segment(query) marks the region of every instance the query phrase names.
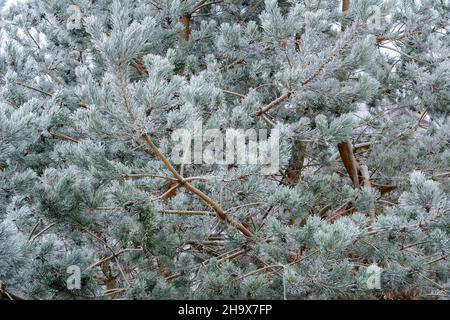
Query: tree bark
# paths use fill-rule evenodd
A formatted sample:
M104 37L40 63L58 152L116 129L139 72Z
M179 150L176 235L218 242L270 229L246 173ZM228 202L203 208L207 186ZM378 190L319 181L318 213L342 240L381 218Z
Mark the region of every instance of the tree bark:
M180 18L180 20L184 28L182 33L182 37L186 42L189 41L190 35L190 28L191 14L189 13L184 13Z

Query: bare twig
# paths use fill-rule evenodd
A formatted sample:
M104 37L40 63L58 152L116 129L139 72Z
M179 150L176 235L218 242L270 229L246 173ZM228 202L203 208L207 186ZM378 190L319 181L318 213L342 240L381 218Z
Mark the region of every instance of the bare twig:
M68 141L76 143L79 143L79 140L66 135L61 133L55 132L50 132L51 135L57 138Z
M221 90L225 93L228 94L241 98L241 99L245 99L247 97L244 95L236 92L225 90Z

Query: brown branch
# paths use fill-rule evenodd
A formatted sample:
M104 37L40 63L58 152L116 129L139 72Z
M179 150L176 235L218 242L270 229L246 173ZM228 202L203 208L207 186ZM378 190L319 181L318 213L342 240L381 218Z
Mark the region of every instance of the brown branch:
M30 240L31 243L33 241L41 235L43 234L57 224L55 223L53 223L49 225L42 230L33 237Z
M130 63L132 67L133 67L137 70L140 75L148 75L148 72L143 62L140 60L136 58L133 58Z
M187 42L188 40L189 42L190 34L190 26L191 14L189 13L185 13L180 17L180 21L183 26L182 39Z
M226 223L230 224L234 226L243 234L247 237L252 237L253 233L241 224L235 221L226 214L223 210L217 203L204 193L192 185L183 178L175 169L166 157L165 157L154 143L148 133L144 133L143 136L144 139L147 143L150 148L165 165L167 168L184 188L188 191L196 195L200 198L215 211L220 220Z
M238 97L242 99L245 99L246 97L246 96L236 92L226 90L222 90L224 93Z
M450 176L450 172L445 172L447 173L443 173L435 175L431 178L433 179L431 180L438 181L442 179L449 178Z
M418 60L407 54L402 51L392 47L386 46L381 44L377 44L378 47L393 51L407 58L413 60Z
M343 46L339 48L336 52L331 55L322 62L314 73L313 73L306 79L301 82L301 85L304 86L308 84L317 78L327 65L333 61L335 57L341 53L347 45L348 44L344 44ZM288 91L270 103L254 115L256 116L260 116L266 113L273 108L276 107L289 98L292 93L292 92Z
M350 0L342 0L342 12L346 13L347 12L349 11L350 7ZM341 31L343 32L345 31L347 27L345 23L343 23L341 27Z
M363 183L364 187L369 188L369 189L372 187L370 179L370 175L369 170L367 166L368 165L362 164L360 167L360 169L361 175L363 179Z
M380 196L381 198L385 195L396 190L397 188L397 186L391 185L379 185L375 183L372 183L372 186L378 188L380 192Z
M359 188L360 184L358 174L358 165L353 151L353 147L352 143L348 140L345 141L338 144L339 153L349 176L355 188Z
M40 93L48 97L53 97L53 94L50 93L38 88L28 85L18 82L17 83L18 85L30 90ZM82 102L79 102L79 106L84 107L82 108L87 108L87 104L81 101Z
M300 141L295 141L294 144L289 161L288 166L284 173L284 177L281 184L292 187L298 184L300 178L300 174L304 167L305 156L307 147L307 143Z
M30 241L32 238L37 228L41 223L41 220L39 220L34 226L31 231L27 239L27 241Z
M61 133L54 132L50 132L51 135L57 138L68 141L76 143L79 143L79 140L63 134Z
M208 0L201 0L195 4L193 8L190 12L190 14L192 14L201 8L206 5L210 5L206 3Z
M372 189L371 177L370 174L368 166L364 163L360 165L360 169L361 177L362 178L364 187L368 189ZM370 209L369 214L370 218L374 220L376 217L375 206L373 203L372 206Z
M104 247L105 248L109 250L112 254L114 256L113 259L116 263L118 269L123 279L127 285L130 285L129 281L122 268L120 262L117 257L116 253L112 247L106 241L96 234L88 229L81 227L81 229L92 237L99 241ZM114 279L108 278L108 275L103 271L105 271L104 267L110 263L107 261L102 264L102 270L107 278L107 283L104 284L106 284L108 289L114 289L113 287L109 288L108 285L113 285L113 283L109 281L113 280ZM115 283L114 286L115 288Z
M151 201L164 200L169 200L175 196L176 196L177 192L177 190L180 186L181 185L177 182L171 181L167 181L167 182L165 185L166 190L165 191L162 195L156 198L151 200Z
M17 83L18 85L31 90L34 91L35 91L44 95L48 97L53 97L53 95L52 94L42 90L42 89L37 88L18 82Z
M350 8L350 0L343 0L342 3L342 10L343 12L347 12Z
M332 62L337 53L330 56L321 63L323 64L320 64L317 70L308 78L302 82L302 85L305 85L313 81L323 70L328 64Z
M139 252L143 250L144 249L123 249L115 253L96 262L85 269L84 271L87 271L96 267L110 260L115 258L124 253L129 252Z
M261 267L261 268L250 272L246 274L240 276L237 280L241 280L250 276L256 275L257 274L261 272L266 270L273 269L278 268L276 269L284 268L284 266L282 265L269 265L267 266Z
M175 215L190 216L202 216L215 215L214 212L206 211L202 211L184 210L164 210L160 212L163 214Z
M329 222L333 222L337 220L337 219L341 217L348 212L350 212L354 210L353 206L351 201L346 201L346 202L335 210L335 211L328 215L329 216L325 219Z
M419 35L423 33L422 31L417 31L413 32L407 32L400 34L385 35L381 35L376 38L376 40L378 44L385 41L398 41L415 35Z
M305 33L305 26L302 26L300 32L296 33L295 38L295 48L296 52L299 52L301 48L303 34Z
M221 263L225 261L228 261L245 254L249 252L251 250L247 248L238 251L234 252L236 250L233 250L215 258L217 259L217 264ZM203 262L196 265L188 270L187 271L190 272L196 272L198 271L204 266L210 262L210 258L209 260ZM181 272L171 275L165 278L167 282L168 281L178 278L186 274L186 270Z
M289 98L291 94L291 92L287 92L285 93L264 107L258 112L254 115L256 116L260 116L266 113L273 108L277 106Z
M130 179L149 178L157 178L165 180L174 181L176 181L176 179L173 179L173 178L160 175L151 174L147 173L135 173L133 174L128 174L122 175L122 178L126 179Z

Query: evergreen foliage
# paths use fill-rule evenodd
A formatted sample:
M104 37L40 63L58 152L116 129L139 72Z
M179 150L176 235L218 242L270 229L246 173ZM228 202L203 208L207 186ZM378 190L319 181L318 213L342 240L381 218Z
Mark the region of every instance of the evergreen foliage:
M314 1L284 0L73 0L27 0L0 10L0 299L357 299L448 299L450 292L449 271L450 231L450 0L343 0ZM176 164L170 159L175 147L171 134L179 128L192 128L200 120L204 129L280 129L280 171L264 176L259 165ZM81 287L73 290L67 286L70 265L81 269ZM382 269L379 288L367 287L373 264Z

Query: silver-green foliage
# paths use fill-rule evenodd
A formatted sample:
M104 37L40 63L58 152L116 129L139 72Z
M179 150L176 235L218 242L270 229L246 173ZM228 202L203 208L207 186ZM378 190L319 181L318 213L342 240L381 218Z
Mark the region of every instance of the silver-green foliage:
M122 0L74 1L82 16L79 27L66 28L71 12L66 1L55 0L31 0L3 10L0 29L0 299L15 296L31 299L125 298L146 299L194 298L201 299L241 298L246 299L334 299L449 298L450 127L450 5L449 1L352 0L350 12L341 12L341 1L264 1ZM231 224L224 223L198 195L183 189L183 183L169 196L165 193L177 183L168 168L142 138L145 131L168 159L174 146L170 134L178 128L191 128L200 119L205 129L280 129L281 172L270 176L261 175L258 167L239 165L175 165L192 184L220 205L228 216L244 225L254 236L246 237ZM369 181L359 172L360 187L352 185L337 148L344 140L354 145L357 164L369 168ZM78 266L81 271L81 289L71 290L66 285L68 266ZM382 269L380 288L368 288L369 269L374 263ZM379 6L380 24L374 29L369 23L371 6ZM261 117L257 112L284 94L288 95ZM179 18L189 17L189 31Z

